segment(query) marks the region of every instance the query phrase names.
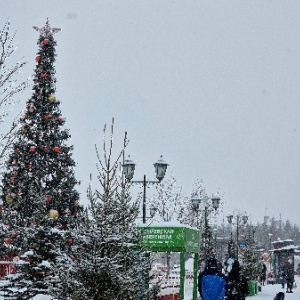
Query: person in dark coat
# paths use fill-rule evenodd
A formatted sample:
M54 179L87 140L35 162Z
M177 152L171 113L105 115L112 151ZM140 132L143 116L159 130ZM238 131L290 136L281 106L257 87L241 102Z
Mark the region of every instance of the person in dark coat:
M279 280L280 283L283 289L284 289L285 285L285 276L284 267L282 266L279 270L278 272Z
M293 265L291 260L290 260L286 262L285 267L285 275L287 286L286 294L287 293L293 293L292 288L293 290L294 274L294 270Z
M205 300L221 300L224 298L226 289L226 282L224 274L220 270L218 266L218 261L214 258L207 259L205 268L203 272L199 274L198 281L198 290L202 299Z
M266 266L263 262L262 267L260 278L260 282L262 286L263 285L264 287L265 283L267 270L267 268Z
M277 293L274 299L275 300L284 300L285 298L285 294L282 292L278 292L280 293Z
M246 297L249 293L248 281L245 276L241 273L241 269L238 260L235 260L232 266L232 268L228 275L227 279L226 294L227 300L245 300Z

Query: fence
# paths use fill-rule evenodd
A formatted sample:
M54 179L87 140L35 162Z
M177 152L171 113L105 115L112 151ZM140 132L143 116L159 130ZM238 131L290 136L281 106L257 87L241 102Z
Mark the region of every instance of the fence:
M16 267L13 262L13 259L8 257L2 257L0 261L0 279L5 277L6 276L10 274L15 274L16 272Z

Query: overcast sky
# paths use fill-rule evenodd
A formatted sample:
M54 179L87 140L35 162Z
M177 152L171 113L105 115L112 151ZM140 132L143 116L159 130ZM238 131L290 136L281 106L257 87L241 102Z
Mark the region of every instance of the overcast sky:
M167 177L172 173L183 187L184 193L188 196L196 179L203 179L209 194L220 191L226 203L224 209L225 214L234 209L246 210L255 221L262 222L265 214L300 224L300 124L300 1L265 0L181 1L157 0L115 1L39 0L23 1L1 0L0 27L10 17L12 29L17 29L16 39L19 43L16 58L24 56L29 62L24 71L24 78L32 74L35 67L38 33L31 26L44 26L48 16L51 27L59 27L63 30L55 35L58 45L56 67L58 83L56 95L62 103L61 108L63 116L67 117L66 125L72 136L70 143L74 145L74 158L77 162L76 177L83 182L79 189L84 200L90 173L95 171L95 143L102 149L102 127L115 117L115 152L120 151L125 130L131 143L126 151L137 165L135 180L141 180L144 174L150 179L154 179L153 163L163 154L169 165ZM30 90L18 96L22 99L21 109L25 108L25 101L32 95Z

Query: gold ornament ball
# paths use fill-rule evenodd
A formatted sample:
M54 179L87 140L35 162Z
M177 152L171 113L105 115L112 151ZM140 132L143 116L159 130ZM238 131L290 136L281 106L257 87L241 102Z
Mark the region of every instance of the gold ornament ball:
M13 197L9 194L5 196L7 197L5 198L7 203L8 204L12 204L14 200Z
M55 103L56 101L56 97L54 95L50 95L48 98L49 102L51 103Z
M51 209L48 214L50 218L51 218L55 219L59 217L59 214L57 210Z

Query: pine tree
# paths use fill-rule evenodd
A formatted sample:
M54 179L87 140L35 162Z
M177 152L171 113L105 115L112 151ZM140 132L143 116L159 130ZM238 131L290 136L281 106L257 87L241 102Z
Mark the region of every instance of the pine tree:
M230 258L234 258L239 259L236 256L235 252L237 251L235 251L236 247L234 242L233 240L232 233L231 231L231 236L227 246L228 246L227 252L228 250L228 257Z
M70 215L77 216L79 204L79 193L73 188L77 183L73 169L75 163L71 156L72 154L73 146L67 146L65 142L70 136L69 130L61 128L65 121L61 114L59 107L60 102L56 99L55 92L55 69L53 65L56 56L55 51L56 42L52 35L60 29L52 29L47 21L46 25L41 28L34 27L41 33L38 41L39 49L36 59L36 67L34 76L33 95L27 102L25 113L20 121L21 126L16 140L13 146L14 150L10 155L7 165L7 170L4 176L3 185L4 208L15 209L22 219L30 220L36 210L36 195L43 193L46 198L48 212L53 215L60 216L62 221Z
M139 209L139 203L131 198L129 189L130 185L117 174L121 155L113 163L112 154L112 134L110 147L107 151L104 138L104 151L102 159L96 147L98 162L97 168L98 172L99 188L93 191L90 184L88 192L89 205L88 209L89 217L87 223L78 227L71 235L74 242L71 253L62 253L61 264L58 266L63 283L54 296L59 299L88 300L105 300L109 299L120 300L136 300L155 299L155 289L146 287L145 275L149 270L149 258L139 246L141 239L140 233L135 224Z
M203 260L205 261L208 257L216 255L212 229L210 225L210 219L219 212L213 207L211 199L209 201L205 187L202 180L197 180L194 186L191 194L191 198L185 200L186 202L186 206L181 208L179 212L179 220L183 223L190 225L199 229L201 237L200 252L199 261ZM194 196L198 203L195 203L192 199Z
M37 196L36 201L39 205L35 215L40 221L27 226L8 226L7 233L11 227L14 231L6 251L10 256L14 256L14 266L17 273L6 276L5 282L1 287L0 291L1 295L10 299L21 299L28 300L39 294L48 295L53 286L57 285L57 280L53 268L59 249L65 249L67 242L67 236L65 232L56 228L57 220L47 216L46 205L45 206L44 196ZM18 220L18 214L15 214L14 222Z
M40 34L38 41L39 49L37 54L32 97L27 101L25 113L20 120L20 128L13 146L13 150L7 162L7 169L4 175L2 192L3 196L2 222L4 223L4 228L1 233L5 243L1 255L11 257L17 257L16 274L10 277L7 285L3 286L1 290L10 295L12 299L29 299L38 293L45 294L49 293L50 284L55 276L51 270L56 258L58 250L66 248L68 244L68 238L64 231L74 227L82 208L79 204L79 194L75 189L76 181L73 168L75 163L71 156L73 147L65 145L70 135L67 129L63 129L64 119L61 114L59 107L60 102L56 98L54 61L56 56L55 51L56 42L52 36L61 29L51 28L47 19L46 25L41 28L34 27Z
M246 247L243 256L242 271L245 276L248 280L257 280L259 277L261 270L261 263L259 258L255 250L255 242L252 235L250 231L246 238Z

